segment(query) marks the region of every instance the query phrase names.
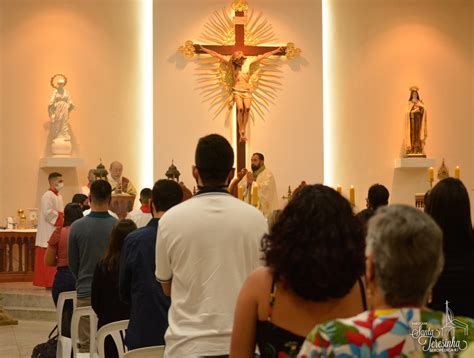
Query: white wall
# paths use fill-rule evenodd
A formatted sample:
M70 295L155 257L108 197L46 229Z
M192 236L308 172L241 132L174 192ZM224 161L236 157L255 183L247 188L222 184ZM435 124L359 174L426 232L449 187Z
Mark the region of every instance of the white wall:
M59 72L66 74L69 80L67 87L77 108L71 115L71 123L76 150L74 154L85 159L85 166L77 169L62 169L66 184L63 194L66 203L85 181L88 169L98 164L100 157L107 166L112 160L121 160L125 168L124 174L136 183L140 172L141 134L136 129L141 110L140 60L138 47L141 21L139 12L140 2L132 1L95 1L18 0L1 2L3 19L2 33L3 41L0 51L3 57L1 69L3 97L3 106L0 113L2 128L0 135L0 151L3 155L0 170L3 183L0 187L0 218L13 215L19 207L25 208L36 207L40 196L47 188L47 171L38 169L39 160L47 152L48 122L47 106L52 92L49 82L52 75Z
M312 182L321 182L323 177L322 146L322 97L321 6L319 1L305 0L284 1L254 0L249 3L258 11L262 11L272 25L280 44L284 45L288 42L295 42L303 51L301 58L283 64L283 88L278 94L276 104L267 115L265 122L257 119L255 125L250 125L250 138L247 151L249 157L254 150L264 153L267 165L275 174L280 196L286 194L289 184L294 188L303 179ZM194 182L191 176L191 167L194 162L194 149L199 138L210 133L219 133L231 140L231 127L222 116L213 120L207 105L197 91L195 64L176 52L177 48L187 40L198 40L211 13L228 5L230 1L154 0L154 64L155 178L162 177L173 159L181 172L185 184L192 189Z
M340 183L346 188L353 183L357 190L357 205L363 209L368 186L376 182L385 184L392 193L392 202L414 203L413 193L428 189L427 174L424 170L411 172L393 169L393 160L400 156L403 139L403 122L410 86L417 85L428 112L428 137L426 151L429 157L436 158L439 166L444 157L452 175L454 166L459 165L466 185L472 187L473 174L472 115L473 59L472 2L465 0L446 1L442 0L348 0L329 2L333 23L331 31L332 55L330 59L331 100L330 104L334 129L332 137L332 146L335 156L332 172L335 184Z

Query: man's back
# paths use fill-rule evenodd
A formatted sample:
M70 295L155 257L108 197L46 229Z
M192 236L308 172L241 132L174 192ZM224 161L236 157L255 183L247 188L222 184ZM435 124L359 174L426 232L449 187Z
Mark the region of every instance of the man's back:
M72 224L69 237L68 246L69 267L77 279L76 288L78 298L86 298L91 296L91 288L92 280L96 264L104 254L109 242L109 237L113 227L117 220L111 216L106 212L91 212L90 214L78 220Z
M131 304L130 320L125 339L126 344L129 349L133 349L156 345L164 345L164 335L168 325L168 311L170 304L170 298L164 295L160 283L155 280L155 249L158 224L159 219L152 219L146 226L131 233L127 236L122 253L120 269L120 295L123 300Z
M169 328L166 334L166 357L192 357L228 354L229 350L235 303L240 289L245 279L260 263L260 241L267 229L266 221L258 210L234 198L224 191L202 193L168 211L161 220L157 238L156 276L161 281L172 280L171 299L172 303L169 316Z

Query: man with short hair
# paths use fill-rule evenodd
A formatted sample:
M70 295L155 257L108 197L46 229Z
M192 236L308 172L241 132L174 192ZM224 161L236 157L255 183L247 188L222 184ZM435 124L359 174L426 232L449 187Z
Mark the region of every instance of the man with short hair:
M77 307L91 306L91 290L92 280L96 264L102 257L108 245L111 232L117 220L108 213L108 208L111 197L111 186L107 181L101 180L96 180L91 184L90 197L91 213L74 222L71 226L68 243L68 263L72 273L76 277ZM81 318L79 325L79 332L80 352L88 352L89 348L89 318Z
M81 209L84 211L90 209L89 200L89 196L81 193L77 193L76 195L75 193L72 199L72 203L76 203L80 205Z
M234 156L233 149L225 138L216 134L211 134L200 139L197 145L192 173L197 183L199 191L195 196L169 210L161 219L158 231L156 249L156 279L161 282L164 293L171 296L171 305L169 313L169 327L165 336L166 345L165 357L187 357L220 356L229 354L234 308L239 291L246 277L260 265L260 240L267 230L266 220L257 209L235 198L227 191L227 187L234 174Z
M150 203L152 196L152 190L149 188L145 188L141 190L139 200L141 204L140 208L132 211L127 214L127 219L134 221L138 228L144 227L152 219Z
M252 203L252 186L256 185L257 189L257 195L258 199L257 203L257 207L264 215L268 220L274 211L278 209L278 196L274 177L271 171L265 167L265 159L263 154L257 152L252 155L251 160L251 171L248 171L246 176L241 181L238 186L243 187L244 200L249 203Z
M48 177L49 189L43 195L41 199L38 221L37 233L35 243L35 259L33 285L47 288L51 288L53 283L56 271L56 267L49 267L45 266L44 257L47 247L47 242L51 237L56 228L62 227L64 220L64 211L63 198L59 192L64 186L62 174L57 172L51 172Z
M165 345L164 337L168 324L168 311L170 304L170 298L164 294L160 284L155 277L155 252L157 231L160 219L167 210L181 202L183 198L183 193L179 184L171 180L163 179L156 182L151 192L151 212L152 218L146 226L131 233L126 238L122 252L120 266L119 287L121 299L125 302L130 303L131 309L129 322L125 338L125 343L130 350L148 346Z
M134 186L130 180L122 175L123 171L123 164L117 161L113 161L110 165L110 177L108 180L111 185L114 194L118 194L123 193L136 196L137 192Z
M368 191L367 203L367 208L363 210L356 215L359 220L366 226L368 221L375 213L375 212L379 207L388 205L389 193L388 189L383 185L379 184L375 184L370 187Z

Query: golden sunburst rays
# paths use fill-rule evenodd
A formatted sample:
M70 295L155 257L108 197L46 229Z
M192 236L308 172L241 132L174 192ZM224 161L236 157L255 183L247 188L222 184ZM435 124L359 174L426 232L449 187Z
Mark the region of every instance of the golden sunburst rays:
M208 103L214 119L219 116L222 112L226 112L226 118L233 107L234 101L232 88L234 82L231 69L223 62L217 59L206 56L199 56L196 60L197 67L196 72L198 86L197 89L203 97L203 102ZM250 116L253 122L257 116L264 120L265 114L274 103L277 91L281 88L282 73L279 62L264 60L252 65L250 71L249 70L252 102ZM235 32L234 23L231 15L232 11L231 6L213 13L204 27L204 31L198 39L204 43L214 45L235 45ZM276 39L272 26L263 16L261 12L257 13L251 8L247 13L247 17L245 29L245 45L258 46L274 43Z
M200 40L210 44L225 45L230 45L234 44L235 34L234 25L232 19L229 15L229 11L228 8L224 8L221 12L214 11L209 20L204 26L205 29L203 33L199 38Z
M247 23L245 30L245 43L248 45L252 45L256 46L274 42L277 40L273 31L272 25L268 23L267 19L262 18L263 14L261 11L256 17L254 11L255 10L251 9L248 16Z

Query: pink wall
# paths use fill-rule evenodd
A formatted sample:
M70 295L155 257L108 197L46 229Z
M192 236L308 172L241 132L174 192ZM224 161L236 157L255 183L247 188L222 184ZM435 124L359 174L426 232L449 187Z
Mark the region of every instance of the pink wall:
M95 166L101 157L106 166L114 159L124 162L125 172L133 182L137 180L134 175L139 172L139 151L140 135L135 129L140 106L141 89L139 79L138 41L140 21L137 2L87 1L19 0L1 2L3 19L2 30L2 50L1 83L3 104L0 114L2 125L0 135L1 175L0 195L1 199L0 218L14 214L19 207L25 208L36 207L40 197L47 188L47 171L39 169L39 159L45 155L48 120L47 107L52 91L49 82L52 75L59 72L67 75L69 80L67 87L77 108L71 115L71 124L74 137L75 154L86 161L83 168L61 170L65 176L66 186L63 193L66 202L83 185L88 168Z
M428 187L426 170L403 171L394 169L394 159L400 156L403 138L403 122L410 86L417 85L428 111L428 137L426 149L428 156L436 159L438 167L444 157L452 175L456 164L461 167L463 179L468 187L472 188L473 172L472 117L473 61L472 2L464 0L442 1L412 0L358 0L354 1L331 1L330 5L333 21L331 40L333 53L330 60L331 98L331 108L334 131L332 138L332 147L336 158L332 167L335 184L340 183L346 188L353 183L357 190L357 205L363 209L368 186L376 182L384 183L392 193L392 202L414 203L413 193L425 191Z

